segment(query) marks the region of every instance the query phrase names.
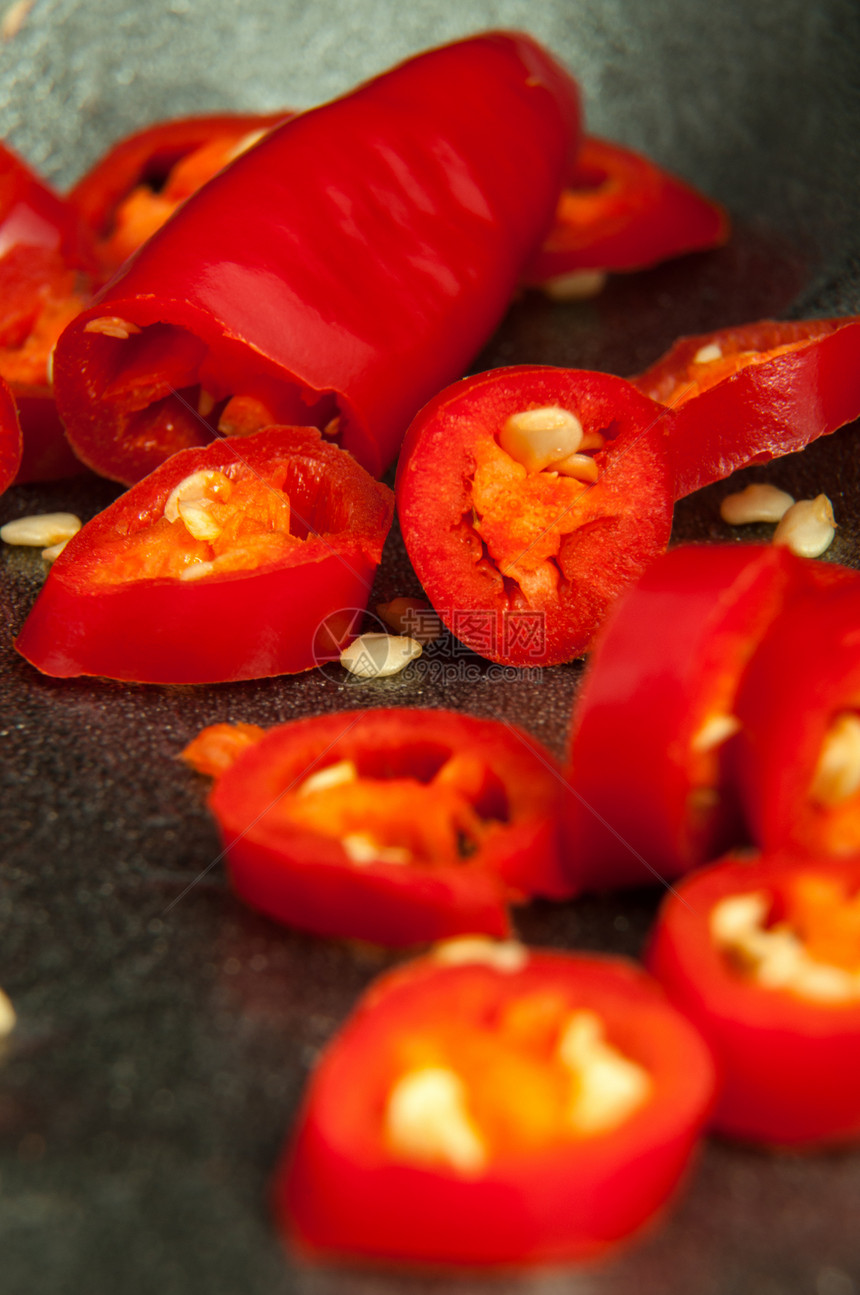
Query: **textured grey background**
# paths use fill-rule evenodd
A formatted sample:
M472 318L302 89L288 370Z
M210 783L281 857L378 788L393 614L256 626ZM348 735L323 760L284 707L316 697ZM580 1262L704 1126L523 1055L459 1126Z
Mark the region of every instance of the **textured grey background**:
M310 712L379 703L452 706L521 723L561 753L579 666L548 670L541 682L500 681L475 660L476 679L442 686L428 661L402 680L356 688L311 676L195 690L42 680L10 647L43 576L33 553L0 553L0 978L21 1016L0 1068L0 1289L4 1294L242 1295L437 1295L436 1279L294 1267L274 1238L265 1203L266 1182L313 1061L364 985L391 958L286 932L241 908L226 892L201 780L176 763L176 753L204 723L229 719L269 723ZM737 225L727 249L618 281L594 303L559 307L530 296L518 304L475 366L538 361L631 373L649 363L679 334L765 316L840 313L860 309L858 7L843 1L716 0L707 8L684 0L442 3L359 0L353 3L197 0L124 5L115 0L37 0L17 37L0 47L0 132L58 183L70 183L115 137L159 117L223 108L252 110L315 104L419 48L487 26L525 26L562 56L581 79L591 128L648 151L728 203ZM705 1149L687 1192L664 1226L604 1265L500 1280L503 1292L650 1295L851 1295L860 1289L860 1159L856 1153L775 1157L715 1143ZM656 900L644 893L526 909L516 919L523 938L558 946L638 951ZM831 556L860 566L855 428L761 472L799 494L830 493L841 528ZM0 520L48 508L70 508L88 518L114 496L113 486L85 480L12 490L0 502ZM720 484L678 508L675 538L736 538L718 519ZM395 537L376 583L378 599L418 589ZM452 1284L463 1295L486 1285L471 1277Z

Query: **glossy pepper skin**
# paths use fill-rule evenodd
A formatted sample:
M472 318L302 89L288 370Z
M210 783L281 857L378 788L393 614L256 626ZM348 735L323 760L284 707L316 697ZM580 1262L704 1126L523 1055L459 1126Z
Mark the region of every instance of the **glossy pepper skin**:
M450 966L444 944L432 955L386 975L372 986L338 1037L330 1044L312 1078L296 1134L277 1171L273 1187L274 1212L285 1235L299 1250L324 1257L416 1265L523 1266L589 1257L641 1227L673 1192L687 1163L713 1096L711 1057L695 1031L668 1003L648 975L623 960L521 950L522 962L464 961ZM522 1118L541 1128L543 1086L553 1074L552 1058L560 1017L584 1009L602 1021L609 1042L649 1074L649 1097L614 1128L585 1137L563 1130L538 1132L529 1145L517 1145L516 1126ZM466 1103L489 1147L485 1165L463 1173L446 1163L422 1163L402 1154L386 1137L385 1114L393 1084L421 1063L462 1069ZM502 1132L494 1139L492 1114L497 1103Z
M850 748L840 759L842 789L817 785L816 778L828 736L839 722L860 715L860 574L829 564L817 564L833 575L833 583L786 608L772 626L753 659L738 699L737 712L743 726L735 753L737 781L756 842L765 850L790 849L819 856L843 857L860 852L860 801ZM798 662L803 672L798 681Z
M17 649L42 672L59 677L91 675L148 683L209 683L291 673L312 668L333 648L329 637L321 646L318 631L339 609L362 607L366 602L393 512L392 492L370 478L347 454L322 441L314 429L280 427L234 443L224 439L202 449L181 452L83 527L56 561L17 641ZM207 471L223 473L237 482L256 482L264 503L281 510L288 495L291 538L278 558L252 555L245 564L212 571L204 546L189 539L180 519L169 524L163 513L171 492L191 475ZM181 542L189 552L186 566L201 561L199 579L156 573L149 556L170 558ZM242 520L236 517L238 560L241 564Z
M205 408L230 396L255 397L269 410L264 422L306 422L337 431L340 443L375 475L395 456L410 417L440 387L458 375L499 322L523 264L550 222L566 168L579 140L578 90L571 78L527 35L493 32L421 54L339 100L285 122L195 194L65 335L54 362L58 401L76 452L101 474L130 483L177 449L206 440L213 433L170 394L177 388L206 392ZM97 331L105 317L131 323L130 338Z
M671 527L672 487L662 447L668 412L643 397L625 381L605 374L536 366L516 366L469 377L443 391L421 411L409 429L399 461L396 488L400 521L407 550L426 594L452 633L475 651L492 660L518 666L552 665L585 653L612 601L667 544ZM542 471L529 474L499 451L498 439L508 419L523 410L555 406L574 413L587 432L601 433L606 445L593 454L599 481L574 498L569 480ZM477 482L486 511L478 507Z
M792 888L802 879L817 892L823 883L841 893L856 911L860 880L858 859L836 863L777 852L757 859L727 858L682 880L676 892L666 897L652 939L646 962L677 1008L690 1019L713 1049L720 1080L712 1127L727 1135L765 1144L796 1147L855 1139L860 1131L860 1091L856 1082L860 1061L860 999L838 1002L812 1001L784 987L765 987L732 961L715 942L710 929L711 914L719 902L733 896L761 893L769 903L768 923L785 922ZM860 967L857 914L835 918L831 936L833 951L839 931L851 941ZM813 956L829 963L826 941Z
M616 603L597 638L574 710L570 741L565 823L571 880L580 889L598 890L649 884L677 877L747 837L737 791L724 757L736 744L738 692L757 646L789 601L828 576L832 568L797 557L783 547L746 545L686 545L660 556Z
M507 934L509 904L535 894L560 898L571 893L559 860L557 822L563 783L556 761L533 738L504 724L446 711L402 708L326 714L279 727L251 745L217 781L209 801L223 839L232 887L245 902L281 922L325 936L362 939L394 948L465 933ZM317 792L318 808L304 785L308 778L344 761L353 762L359 778L328 793ZM357 863L349 854L343 839L358 833L379 847Z
M580 270L630 271L644 268L682 254L717 246L727 241L729 220L723 208L642 155L610 141L586 135L561 197L553 226L524 276L529 284L541 285Z
M48 357L60 332L89 299L91 283L89 273L93 268L91 240L73 208L40 179L17 155L0 143L0 374L10 385L18 407L23 437L23 451L15 477L18 482L49 480L84 471L66 441L53 399Z
M102 272L108 276L160 226L183 200L231 160L241 144L293 115L289 110L271 114L224 114L195 116L156 123L118 141L73 185L66 198L94 236L96 253Z
M22 437L15 404L7 384L0 377L0 495L15 479L20 464L22 451Z
M677 414L667 446L675 474L677 499L751 464L797 451L821 435L829 434L860 416L860 319L848 316L834 319L781 322L767 320L679 340L658 362L630 381L645 394L674 408Z

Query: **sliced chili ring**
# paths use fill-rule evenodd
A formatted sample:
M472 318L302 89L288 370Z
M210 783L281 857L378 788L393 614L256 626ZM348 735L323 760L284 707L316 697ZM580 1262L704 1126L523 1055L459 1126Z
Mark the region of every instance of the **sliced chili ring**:
M276 728L250 747L217 781L210 802L225 845L228 870L234 890L244 901L282 922L320 934L402 946L473 931L502 936L508 930L507 905L534 894L562 897L571 893L558 856L557 819L563 783L553 758L532 738L504 724L445 711L394 709L320 716Z
M396 490L405 545L428 597L454 636L488 659L519 666L557 664L585 653L612 601L667 544L671 526L671 483L662 449L668 412L641 396L628 383L606 374L533 366L499 369L462 380L442 392L422 410L409 429L399 463ZM548 419L573 428L571 438L535 458L531 446L543 437Z

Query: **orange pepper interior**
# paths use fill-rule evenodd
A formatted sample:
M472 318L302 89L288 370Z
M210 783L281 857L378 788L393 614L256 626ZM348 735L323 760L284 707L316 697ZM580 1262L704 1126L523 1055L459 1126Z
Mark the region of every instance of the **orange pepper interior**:
M77 272L67 267L58 253L49 249L20 245L11 249L0 261L0 298L3 304L3 316L0 328L0 375L16 390L49 388L48 359L60 334L87 303L87 295Z
M849 879L810 872L793 877L784 894L784 920L804 943L810 956L815 960L852 971L860 971L860 892L855 892Z
M747 367L767 362L781 355L802 349L808 345L808 339L786 344L762 351L741 349L737 340L728 336L719 342L722 352L719 357L701 362L691 359L680 371L665 376L647 392L649 396L673 408L677 408Z

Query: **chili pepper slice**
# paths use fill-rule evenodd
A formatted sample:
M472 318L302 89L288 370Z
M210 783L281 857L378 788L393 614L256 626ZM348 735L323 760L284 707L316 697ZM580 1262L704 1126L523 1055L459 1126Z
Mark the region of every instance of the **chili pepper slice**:
M569 751L569 785L565 816L571 877L581 890L648 884L674 878L747 838L735 785L725 761L741 725L737 698L750 658L788 599L815 585L838 577L839 568L825 567L774 546L688 545L663 554L617 602L598 637L574 711Z
M41 672L62 677L83 674L152 683L200 683L263 677L308 669L319 663L321 651L337 650L351 635L348 617L337 631L340 609L365 606L393 511L392 492L369 477L348 454L324 442L313 428L276 428L235 443L227 439L177 455L81 529L54 564L15 646ZM324 624L327 641L321 646L319 632Z
M574 81L525 34L491 33L419 55L339 100L286 121L193 195L64 335L54 362L58 398L73 446L84 461L106 476L133 482L176 449L209 439L218 425L232 429L235 399L242 402L241 429L288 421L324 427L372 473L381 473L396 453L408 421L425 400L459 373L500 320L525 260L549 224L570 152L578 143L578 94Z
M744 729L736 747L737 780L756 841L766 850L789 848L819 856L845 856L860 852L860 577L856 572L835 568L844 578L786 608L756 651L738 698L737 713Z
M592 269L622 271L643 269L684 253L716 247L727 241L730 220L722 207L642 155L613 142L586 135L560 199L553 226L524 277L529 284L552 286L575 272Z
M224 841L231 884L241 899L279 921L326 936L363 939L395 948L474 930L502 936L508 929L507 905L535 894L560 898L570 893L558 855L557 819L563 784L556 762L534 739L501 723L443 711L400 708L321 716L278 727L248 748L218 780L209 801Z
M88 239L73 209L36 176L21 159L0 143L0 375L9 384L17 402L23 434L23 455L15 478L20 482L51 479L81 472L83 468L67 444L52 397L49 358L59 334L90 298L91 253Z
M11 484L19 469L22 451L22 437L15 404L7 384L0 377L0 495Z
M768 1144L795 1145L846 1140L860 1133L860 1092L856 1080L860 1063L860 859L835 863L778 853L755 859L730 857L689 877L664 902L648 956L648 966L662 982L674 1004L690 1018L713 1048L721 1081L713 1125L723 1133Z
M296 1135L277 1171L273 1190L277 1218L287 1237L310 1252L422 1264L495 1265L531 1264L590 1256L640 1227L665 1202L683 1173L713 1095L710 1055L697 1034L641 970L621 960L532 951L512 943L483 947L472 941L455 941L377 981L324 1055L311 1081Z
M492 660L519 666L553 665L584 653L612 601L666 545L671 527L671 484L662 449L666 411L640 396L630 384L605 374L530 365L492 370L452 385L427 405L410 426L399 463L396 490L405 545L427 595L451 632L473 650Z
M294 114L288 110L270 114L228 114L195 116L156 123L118 141L68 192L68 200L95 235L96 253L103 272L110 275L169 218L182 202L270 128Z
M788 322L764 321L681 339L647 371L629 380L643 393L676 409L678 416L666 441L676 476L676 498L681 498L706 485L726 477L739 468L800 450L819 436L829 434L860 416L860 317Z

